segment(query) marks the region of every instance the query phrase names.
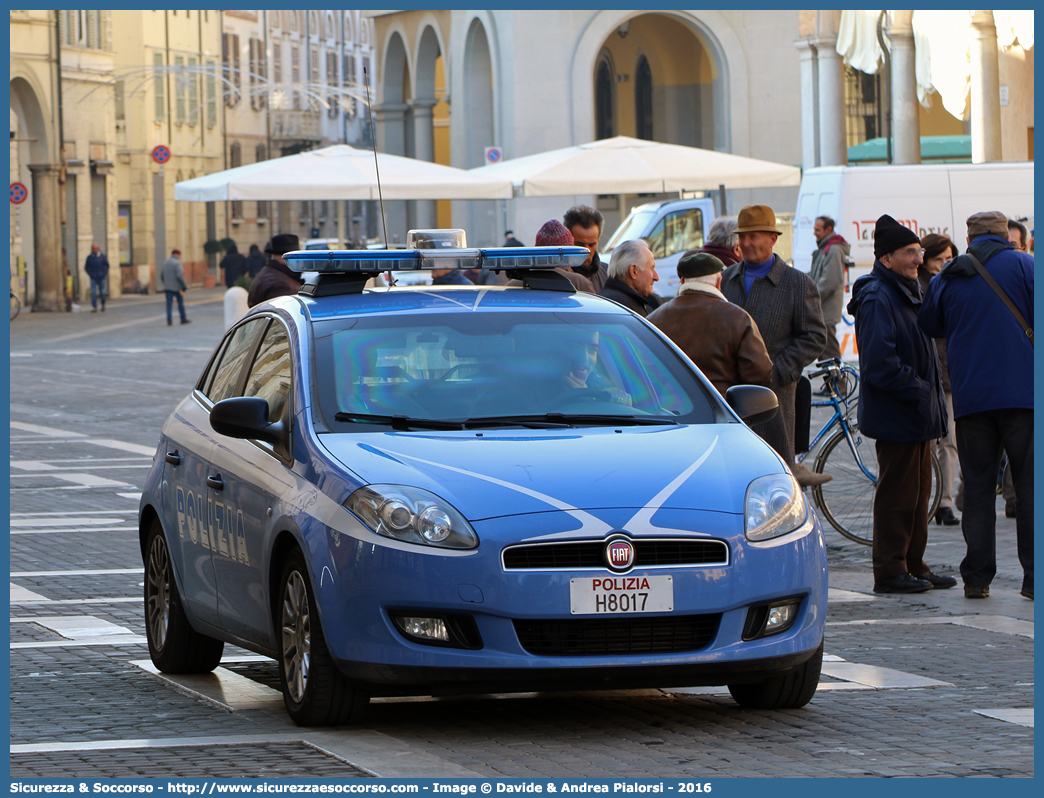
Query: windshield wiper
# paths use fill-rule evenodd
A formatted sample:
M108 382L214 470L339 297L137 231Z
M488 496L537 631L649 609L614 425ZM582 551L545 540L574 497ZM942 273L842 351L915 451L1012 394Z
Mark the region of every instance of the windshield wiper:
M629 415L570 414L551 412L544 417L549 421L560 421L572 424L580 423L612 426L619 425L678 425L679 421L657 417L649 417Z
M458 421L447 421L435 419L422 419L401 415L382 415L359 413L339 412L335 414L334 420L338 422L379 424L388 425L397 430L423 429L440 430L460 430L464 429L463 423Z
M548 421L544 415L518 415L516 416L499 416L470 418L463 422L466 428L473 428L507 426L521 426L526 428L539 429L565 428L572 425L561 421Z

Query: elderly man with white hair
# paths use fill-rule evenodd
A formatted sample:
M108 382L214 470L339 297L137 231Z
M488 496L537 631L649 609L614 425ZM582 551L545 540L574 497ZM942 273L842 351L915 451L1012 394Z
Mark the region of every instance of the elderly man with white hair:
M615 301L644 317L659 306L660 300L653 292L653 286L659 278L655 266L655 260L646 242L640 238L624 242L614 249L608 268L608 278L599 295Z
M720 259L708 253L689 251L678 262L678 275L682 280L677 296L651 313L647 318L671 339L700 369L722 395L732 386L740 384L771 385L772 363L765 344L756 324L747 312L727 300L719 290L724 266Z

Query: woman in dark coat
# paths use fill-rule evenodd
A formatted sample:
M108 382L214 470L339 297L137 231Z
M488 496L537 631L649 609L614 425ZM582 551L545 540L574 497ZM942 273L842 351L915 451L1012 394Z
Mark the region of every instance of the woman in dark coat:
M225 256L221 261L220 266L224 271L224 281L227 288L233 287L238 279L246 273L247 265L246 259L238 250L235 244L231 243L228 248Z
M252 278L256 277L258 273L263 268L266 263L266 259L259 249L258 244L250 244L249 253L246 259L246 264L247 274Z

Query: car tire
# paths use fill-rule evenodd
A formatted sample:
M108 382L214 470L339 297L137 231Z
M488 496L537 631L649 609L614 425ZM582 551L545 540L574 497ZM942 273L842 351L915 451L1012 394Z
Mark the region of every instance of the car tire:
M801 665L785 673L769 677L759 683L728 685L728 689L734 700L744 708L755 709L790 709L802 707L812 699L818 686L821 671L823 655L823 645L822 641L813 656Z
M303 556L299 549L294 549L285 563L281 577L275 617L278 634L280 680L285 704L292 721L301 726L333 726L361 720L370 698L364 689L341 674L327 649L314 595Z
M224 642L202 634L193 629L185 612L173 572L173 565L160 521L155 519L150 527L146 544L144 603L146 634L151 660L161 672L175 674L206 673L214 670L220 664Z

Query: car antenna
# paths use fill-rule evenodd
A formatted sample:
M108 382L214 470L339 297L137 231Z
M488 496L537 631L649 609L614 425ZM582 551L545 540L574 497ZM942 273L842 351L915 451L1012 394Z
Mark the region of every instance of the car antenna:
M379 174L379 169L373 120L372 107L370 103L370 99L368 85L368 74L366 66L363 67L364 79L364 87L366 92L368 116L369 116L371 131L371 141L374 153L376 174L385 244L385 249L389 248L389 240L387 232L386 220Z

